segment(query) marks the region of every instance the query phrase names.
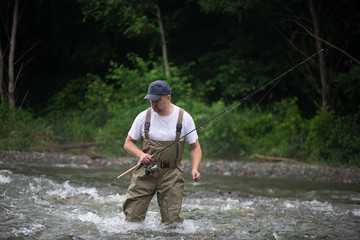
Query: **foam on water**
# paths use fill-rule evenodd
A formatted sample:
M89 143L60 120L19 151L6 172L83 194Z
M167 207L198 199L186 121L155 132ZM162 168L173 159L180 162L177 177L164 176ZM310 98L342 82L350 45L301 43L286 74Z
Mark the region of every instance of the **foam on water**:
M89 212L79 213L74 212L67 215L68 219L74 221L79 220L86 224L92 224L99 231L101 235L123 234L127 234L140 231L143 232L153 232L174 233L189 234L196 233L199 229L196 225L193 220L186 220L180 224L176 224L176 227L170 226L165 226L160 224L160 213L152 211L148 211L147 216L145 221L140 223L133 223L125 221L124 214L120 212L116 212L112 214L105 214L93 212Z
M98 199L99 197L98 192L96 188L80 187L74 187L69 184L69 181L66 181L61 185L53 183L54 185L58 185L56 187L56 189L50 190L46 192L49 195L54 195L58 196L63 199L74 196L79 195L83 195L88 196L88 198Z
M322 202L315 200L311 200L313 201L304 201L305 206L307 206L314 210L324 212L333 212L333 208L331 204L326 202Z
M45 229L44 225L37 223L30 223L28 227L22 227L18 229L14 228L12 232L16 237L24 235L26 236L30 236Z
M84 174L67 178L58 175L59 171L55 174L39 172L37 168L33 174L14 173L9 170L0 170L0 179L1 215L0 238L20 237L27 239L42 239L61 238L65 236L72 236L84 239L120 239L124 238L143 239L155 238L162 239L288 239L318 238L339 239L338 236L353 237L357 232L357 226L360 215L360 209L351 202L345 204L333 202L331 198L327 199L319 198L314 194L305 198L285 198L281 196L268 197L267 190L263 189L265 196L255 196L250 198L219 196L215 191L213 195L202 194L196 195L189 195L184 198L182 212L185 218L184 222L175 226L165 226L160 224L161 218L155 196L149 207L145 221L141 223L132 223L126 222L121 207L126 198L124 186L109 184L105 179L101 184L99 175L89 176ZM349 197L357 198L360 194L356 191L347 193ZM77 169L76 173L84 171L89 175L93 172L86 169ZM65 177L70 173L66 172Z
M352 209L352 213L355 217L356 216L360 217L360 209L354 209L353 211Z
M12 172L8 170L0 170L0 184L7 184L11 182L12 180L12 178L10 177L12 174Z
M87 169L88 167L88 165L84 164L78 164L73 163L69 164L55 164L56 167L65 168L83 168Z
M254 203L252 202L254 201L244 201L240 203L241 207L250 209L251 207L251 205L252 207Z

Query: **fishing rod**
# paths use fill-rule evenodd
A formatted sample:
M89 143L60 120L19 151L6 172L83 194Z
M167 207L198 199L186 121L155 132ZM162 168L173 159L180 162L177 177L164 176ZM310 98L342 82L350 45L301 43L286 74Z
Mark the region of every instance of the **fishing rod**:
M266 83L252 92L246 96L242 98L223 110L196 127L195 128L178 139L174 141L160 150L152 155L154 157L156 156L170 147L186 137L187 136L193 132L207 124L216 118L234 108L247 100L255 95L262 90L275 82L279 81L288 73L292 71L296 68L312 59L313 58L320 53L324 51L324 49L319 50L321 51L315 53L304 60L295 65L277 77ZM119 179L131 172L135 170L142 165L139 161L138 164L124 172L124 173L118 176L117 179Z

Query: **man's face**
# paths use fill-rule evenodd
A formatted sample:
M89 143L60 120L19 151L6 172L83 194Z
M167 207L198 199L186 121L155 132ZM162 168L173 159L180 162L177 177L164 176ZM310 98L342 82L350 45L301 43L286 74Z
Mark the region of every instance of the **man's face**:
M164 95L166 96L162 96L158 101L154 101L150 100L151 106L153 110L157 113L161 115L162 113L166 113L167 108L169 105L171 96L169 95Z

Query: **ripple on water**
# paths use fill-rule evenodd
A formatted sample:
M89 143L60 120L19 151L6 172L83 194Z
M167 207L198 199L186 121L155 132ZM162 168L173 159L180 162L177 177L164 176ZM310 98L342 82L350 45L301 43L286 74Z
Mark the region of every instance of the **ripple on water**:
M182 211L185 218L184 223L173 226L164 226L159 224L161 219L158 206L155 197L150 204L146 220L142 223L127 223L121 209L126 197L124 187L119 187L119 183L109 184L109 179L113 179L114 171L100 176L98 171L82 168L76 169L76 174L70 174L67 169L60 168L53 173L47 169L42 172L39 168L27 171L13 169L0 171L0 176L7 180L0 181L0 215L1 221L0 228L0 239L15 237L30 239L57 239L66 237L88 239L218 239L299 239L314 238L337 239L345 238L354 240L358 235L358 225L360 214L359 206L350 202L334 202L332 196L327 199L319 198L318 189L297 189L297 193L308 191L293 198L288 186L285 196L281 187L268 187L274 190L270 198L266 188L261 186L264 182L252 186L257 194L251 191L251 197L241 197L250 194L225 194L217 193L215 189L211 194L203 194L210 189L205 189L202 184L191 185L200 194L185 194ZM355 198L359 197L359 192L348 188L346 195ZM335 191L324 189L339 196L345 191L340 188ZM218 187L227 184L226 179L218 178ZM240 182L244 179L233 179Z

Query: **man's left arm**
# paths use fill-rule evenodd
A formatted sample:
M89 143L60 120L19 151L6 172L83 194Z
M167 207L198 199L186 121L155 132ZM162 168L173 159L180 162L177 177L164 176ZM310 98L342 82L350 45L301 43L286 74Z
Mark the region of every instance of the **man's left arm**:
M192 167L192 174L191 172L194 181L196 182L200 180L201 176L198 170L201 162L202 156L202 152L200 144L198 140L195 141L197 142L190 144L191 153Z

